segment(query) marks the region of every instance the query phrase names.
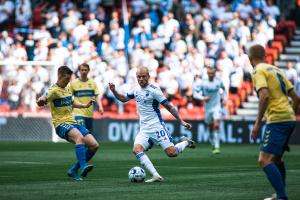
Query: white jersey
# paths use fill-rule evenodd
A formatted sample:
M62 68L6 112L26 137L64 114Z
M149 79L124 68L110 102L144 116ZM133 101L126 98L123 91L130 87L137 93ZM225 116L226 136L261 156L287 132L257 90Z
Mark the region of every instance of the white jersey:
M204 80L199 84L194 87L194 92L193 96L198 99L202 100L205 96L209 96L210 98L211 99L207 102L205 102L205 112L209 112L214 110L215 109L221 109L221 95L225 95L225 89L223 84L221 80L215 77L213 81L205 80Z
M159 105L167 101L166 97L163 94L160 88L151 84L149 84L146 88L142 88L138 85L131 91L127 93L127 98L130 99L135 99L135 100L137 104L137 108L139 113L140 123L140 129L141 131L146 133L155 132L161 130L162 126L164 126L164 122L163 122L161 113L159 107Z

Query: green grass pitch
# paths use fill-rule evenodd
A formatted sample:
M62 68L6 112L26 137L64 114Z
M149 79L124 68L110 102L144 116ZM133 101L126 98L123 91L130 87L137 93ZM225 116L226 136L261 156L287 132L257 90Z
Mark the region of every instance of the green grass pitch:
M129 168L140 165L131 152L132 144L124 143L102 143L100 150L92 162L96 167L83 182L76 182L66 176L66 171L75 160L73 145L65 143L54 143L26 142L22 143L12 142L0 142L0 200L9 200L13 199L32 200L73 200L77 199L92 200L131 200L135 199L176 200L219 200L223 199L238 200L260 200L274 192L257 164L258 145L223 145L221 155L212 156L208 144L198 144L196 149L187 149L183 154L176 158L168 158L160 148L156 147L147 153L160 173L166 180L162 183L129 183L127 176ZM287 189L291 200L300 200L300 146L292 146L292 151L285 156L287 171Z

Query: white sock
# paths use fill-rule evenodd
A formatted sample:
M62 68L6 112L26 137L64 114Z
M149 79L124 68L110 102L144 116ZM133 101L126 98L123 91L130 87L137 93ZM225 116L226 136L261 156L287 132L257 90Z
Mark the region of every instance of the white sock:
M187 141L183 141L181 142L176 144L175 146L177 154L178 155L182 152L183 152L186 147L188 146L188 142Z
M158 172L157 171L148 157L144 152L139 152L141 153L136 154L136 158L140 161L141 165L145 167L153 176L159 176Z
M217 131L215 131L214 134L214 142L215 148L220 148L219 132Z

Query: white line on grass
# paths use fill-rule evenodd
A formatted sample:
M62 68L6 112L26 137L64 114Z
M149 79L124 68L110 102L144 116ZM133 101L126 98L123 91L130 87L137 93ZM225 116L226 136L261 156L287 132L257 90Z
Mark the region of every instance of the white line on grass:
M40 162L35 162L21 161L1 161L0 163L9 164L24 164L39 165L49 165L52 163Z

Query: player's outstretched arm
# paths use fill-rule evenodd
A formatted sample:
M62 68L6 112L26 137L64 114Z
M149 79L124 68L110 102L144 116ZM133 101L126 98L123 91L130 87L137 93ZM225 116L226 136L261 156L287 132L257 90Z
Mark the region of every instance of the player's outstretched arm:
M296 93L294 89L293 89L291 90L290 90L288 94L289 96L290 97L291 97L293 105L293 109L296 115L296 113L297 113L300 102L300 98Z
M45 96L41 96L43 97L38 98L37 102L36 100L37 105L41 107L47 104L47 97Z
M128 100L128 98L127 98L123 95L117 92L117 91L114 84L113 83L109 83L109 87L112 92L117 99L122 102L127 102Z
M182 125L188 129L191 129L192 128L191 124L187 123L188 122L183 121L178 112L176 108L173 106L167 101L162 104L176 119L177 119L181 124Z
M262 88L258 91L259 101L259 105L258 112L254 127L253 128L251 137L253 138L251 139L256 139L263 118L268 105L269 97L269 92L267 88Z
M84 104L77 102L74 101L73 104L73 108L88 108L92 105L94 105L92 104L96 101L93 99L92 99L86 104Z

